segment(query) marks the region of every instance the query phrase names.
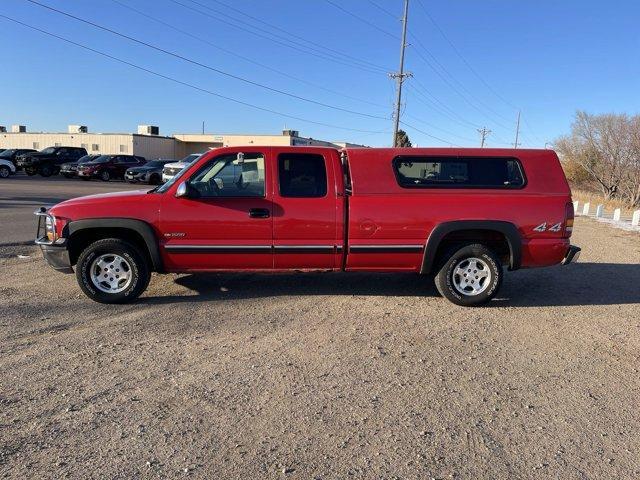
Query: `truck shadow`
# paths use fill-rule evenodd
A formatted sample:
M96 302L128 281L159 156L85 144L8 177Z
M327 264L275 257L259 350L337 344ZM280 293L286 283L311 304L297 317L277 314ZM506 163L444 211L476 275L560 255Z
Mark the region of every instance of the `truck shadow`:
M174 295L140 298L141 302L149 304L166 304L186 302L200 302L287 296L349 296L430 297L439 295L430 278L411 274L332 273L280 274L253 274L249 273L209 274L198 273L177 277L176 283L197 293L197 295ZM523 307L589 305L608 305L640 303L640 264L579 263L563 267L554 267L508 272L498 297L490 303L489 307L516 306Z

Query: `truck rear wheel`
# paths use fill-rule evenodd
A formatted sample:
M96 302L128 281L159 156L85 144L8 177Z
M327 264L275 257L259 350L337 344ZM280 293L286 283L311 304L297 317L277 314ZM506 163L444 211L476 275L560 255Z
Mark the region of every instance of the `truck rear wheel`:
M100 303L126 303L132 301L144 292L150 280L150 270L144 255L133 245L123 240L114 238L107 238L95 242L89 245L79 256L76 267L76 275L78 283L83 292L91 299Z
M487 303L497 294L503 278L503 271L500 260L494 252L482 244L469 244L449 250L442 259L441 267L438 271L435 278L435 285L441 295L453 303L462 306L477 306Z

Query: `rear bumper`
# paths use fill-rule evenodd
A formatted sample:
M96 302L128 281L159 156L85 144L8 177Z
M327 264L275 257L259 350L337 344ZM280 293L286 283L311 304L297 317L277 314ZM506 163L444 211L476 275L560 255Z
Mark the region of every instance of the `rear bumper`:
M577 262L580 255L581 250L578 246L570 245L569 249L562 262L560 263L563 265L568 265L568 264Z
M41 243L40 247L46 262L55 270L65 273L73 273L68 250L67 251L66 245L42 245Z

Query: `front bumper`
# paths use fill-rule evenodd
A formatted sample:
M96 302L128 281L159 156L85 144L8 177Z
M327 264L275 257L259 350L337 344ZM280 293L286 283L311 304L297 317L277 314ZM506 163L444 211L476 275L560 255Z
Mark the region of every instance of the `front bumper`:
M581 250L582 249L578 247L573 245L570 245L568 250L562 262L560 263L563 265L568 265L568 264L577 262L579 258Z
M55 270L65 273L72 273L74 272L72 267L68 251L66 245L56 245L58 244L51 245L41 244L40 247L46 262Z
M42 207L33 213L38 217L38 223L36 231L36 237L35 244L39 246L47 263L53 268L58 271L66 273L73 273L69 252L67 248L67 238L60 238L53 241L48 238L46 232L46 225L44 228L44 235L40 235L43 227L42 219L48 217L53 224L53 230L56 231L56 218L49 214L47 208Z

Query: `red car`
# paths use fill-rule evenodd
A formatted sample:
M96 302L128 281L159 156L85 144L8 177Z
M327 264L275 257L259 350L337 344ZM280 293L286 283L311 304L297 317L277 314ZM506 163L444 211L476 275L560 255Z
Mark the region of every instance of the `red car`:
M69 200L35 213L43 220L44 234L36 240L49 264L58 271L75 272L82 291L93 300L105 303L130 302L146 289L152 272L239 271L369 271L433 273L438 292L456 304L470 306L485 303L495 296L503 279L503 266L510 270L572 263L581 249L569 245L574 216L570 190L555 152L547 150L467 149L344 149L305 147L249 147L220 148L207 153L167 183L152 190L97 195Z
M104 181L108 181L112 179L124 179L125 173L128 168L143 166L147 160L143 157L131 155L101 155L91 161L80 164L77 169L77 177L87 181L93 178L98 178Z

